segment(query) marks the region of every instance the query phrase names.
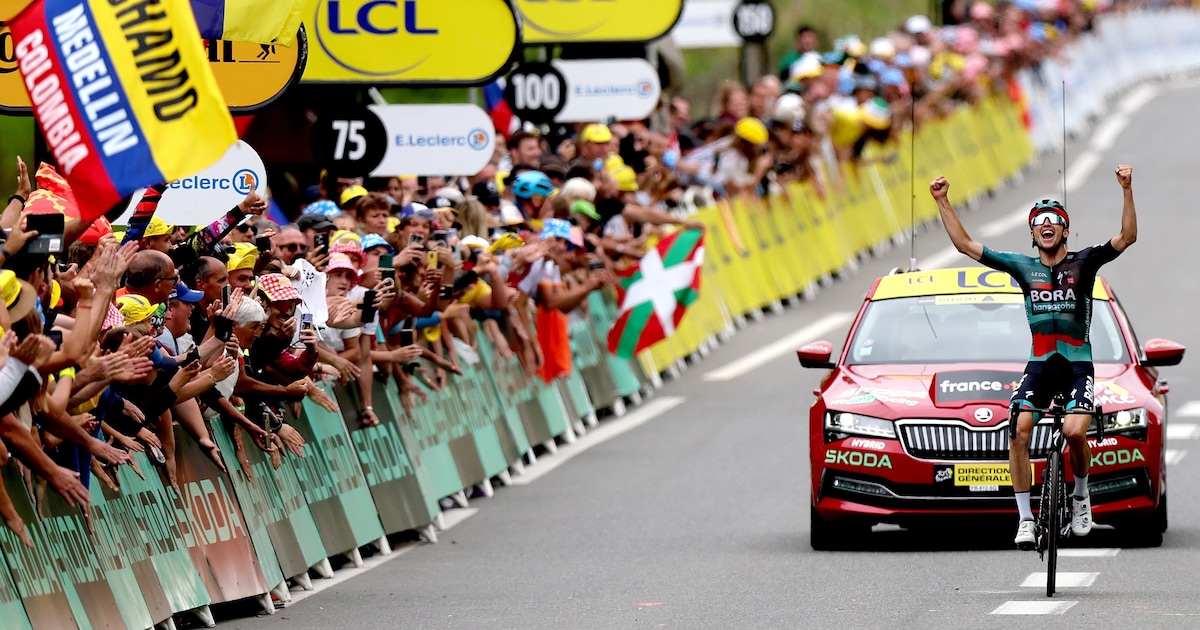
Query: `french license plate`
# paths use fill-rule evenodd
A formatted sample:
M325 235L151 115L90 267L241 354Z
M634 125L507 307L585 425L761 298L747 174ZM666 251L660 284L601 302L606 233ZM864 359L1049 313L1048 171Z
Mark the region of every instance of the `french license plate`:
M994 492L999 491L1000 485L972 485L968 487L970 492Z

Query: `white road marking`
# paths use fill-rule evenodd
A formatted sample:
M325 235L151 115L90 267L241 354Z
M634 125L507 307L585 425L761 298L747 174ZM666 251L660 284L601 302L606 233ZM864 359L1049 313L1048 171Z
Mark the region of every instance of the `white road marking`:
M1098 152L1104 152L1111 148L1116 139L1120 134L1126 128L1130 121L1129 116L1119 114L1118 115L1107 118L1094 133L1091 142L1091 150Z
M1195 439L1200 437L1200 425L1192 424L1176 424L1172 423L1167 425L1166 437L1170 440L1178 440Z
M747 374L784 355L795 351L805 344L852 321L854 313L844 311L831 313L811 324L783 338L731 362L725 366L708 372L703 376L703 380L710 382L731 380Z
M654 399L621 418L607 421L589 430L572 444L562 447L556 454L539 456L536 465L528 467L523 475L513 478L512 485L528 485L575 457L591 448L637 427L659 416L684 403L686 399L682 397L663 396Z
M312 579L313 590L308 591L300 589L291 592L291 601L288 606L292 605L363 574L403 555L427 543L421 542L410 542L392 549L392 553L385 555L376 555L363 559L363 568L356 568L352 565L347 565L336 571L332 579ZM443 531L447 531L479 512L479 508L464 508L444 511L445 527Z
M1183 459L1187 451L1175 449L1167 449L1165 453L1165 459L1168 466L1176 465Z
M1158 87L1147 84L1142 84L1135 88L1123 98L1117 109L1120 114L1131 115L1158 95L1160 91Z
M1070 549L1060 549L1058 553L1059 557L1116 557L1119 553L1121 548L1072 548Z
M998 615L1061 615L1079 602L1076 601L1007 601L989 614Z
M1033 200L1021 206L1015 211L1007 215L983 225L978 230L979 235L986 238L993 238L1004 234L1018 227L1027 227L1029 218L1028 216L1029 210L1035 204L1037 200Z
M1066 177L1065 187L1068 192L1078 189L1087 179L1098 164L1100 160L1100 155L1089 150L1079 157L1071 164Z
M1174 416L1183 417L1200 417L1200 401L1189 401L1177 409Z
M1058 571L1056 578L1056 584L1058 588L1079 588L1092 586L1099 574L1098 572L1066 572ZM1047 572L1036 572L1030 574L1021 585L1023 587L1046 587L1047 576Z

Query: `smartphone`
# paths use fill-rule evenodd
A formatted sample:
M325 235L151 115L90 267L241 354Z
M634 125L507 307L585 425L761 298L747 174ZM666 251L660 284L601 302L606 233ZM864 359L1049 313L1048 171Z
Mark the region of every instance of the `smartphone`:
M427 255L427 269L433 270L438 268L439 266L438 256L437 252L431 251Z
M56 347L61 347L63 339L63 335L62 331L56 330L47 330L45 334L49 338L53 341Z
M416 333L415 329L409 328L400 329L400 346L406 346L413 345L416 341Z
M423 197L428 195L428 176L418 176L417 181L417 193Z
M262 424L263 428L267 433L271 433L271 420L269 411L263 411Z
M193 346L191 350L186 354L184 359L183 364L186 365L190 363L195 362L200 360L200 353L197 346Z
M225 284L222 288L222 308L227 307L231 302L231 288L229 284Z
M439 230L432 232L431 239L433 243L440 247L448 247L448 232Z
M313 238L314 244L314 250L315 252L319 251L323 253L327 253L329 244L329 233L320 232L315 234Z
M57 254L63 252L63 237L65 229L65 215L60 212L32 214L26 216L26 231L38 231L39 236L29 242L26 246L26 252L34 254Z
M377 296L377 292L373 289L369 289L364 293L362 305L362 314L361 321L365 324L370 323L375 319L376 310L374 306L374 302Z
M394 284L396 275L395 276L394 259L392 254L383 254L380 258L380 263L381 279L385 280L390 279Z
M59 274L65 273L69 270L71 263L64 259L58 259L56 262L56 268Z
M313 315L310 313L301 313L301 328L314 328L313 319Z
M261 236L255 238L255 245L259 252L264 253L269 253L271 249L271 242L269 237Z
M604 269L604 263L599 260L591 259L593 260L589 260L588 267L589 271L594 272L599 270Z

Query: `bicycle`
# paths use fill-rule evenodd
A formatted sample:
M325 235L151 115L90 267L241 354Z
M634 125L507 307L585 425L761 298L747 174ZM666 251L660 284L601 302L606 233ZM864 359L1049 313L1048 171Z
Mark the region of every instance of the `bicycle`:
M1020 408L1014 404L1010 409L1010 439L1015 438L1017 419L1022 412L1032 412L1035 416L1035 427L1044 415L1052 417L1052 429L1050 445L1046 455L1046 465L1043 471L1042 486L1035 522L1035 548L1038 552L1039 559L1047 562L1046 597L1054 597L1059 542L1071 536L1071 509L1066 499L1068 491L1064 471L1064 451L1066 444L1062 431L1062 425L1065 415L1091 415L1097 427L1098 441L1105 439L1101 408L1097 407L1091 411L1065 409L1066 397L1060 393L1055 395L1048 409Z

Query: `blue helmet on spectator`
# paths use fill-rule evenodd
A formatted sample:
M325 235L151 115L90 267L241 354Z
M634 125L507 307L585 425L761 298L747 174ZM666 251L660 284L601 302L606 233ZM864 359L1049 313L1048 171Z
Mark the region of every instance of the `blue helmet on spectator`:
M554 185L546 174L539 171L527 171L517 176L512 185L513 193L518 199L527 200L535 196L548 197L554 190Z

